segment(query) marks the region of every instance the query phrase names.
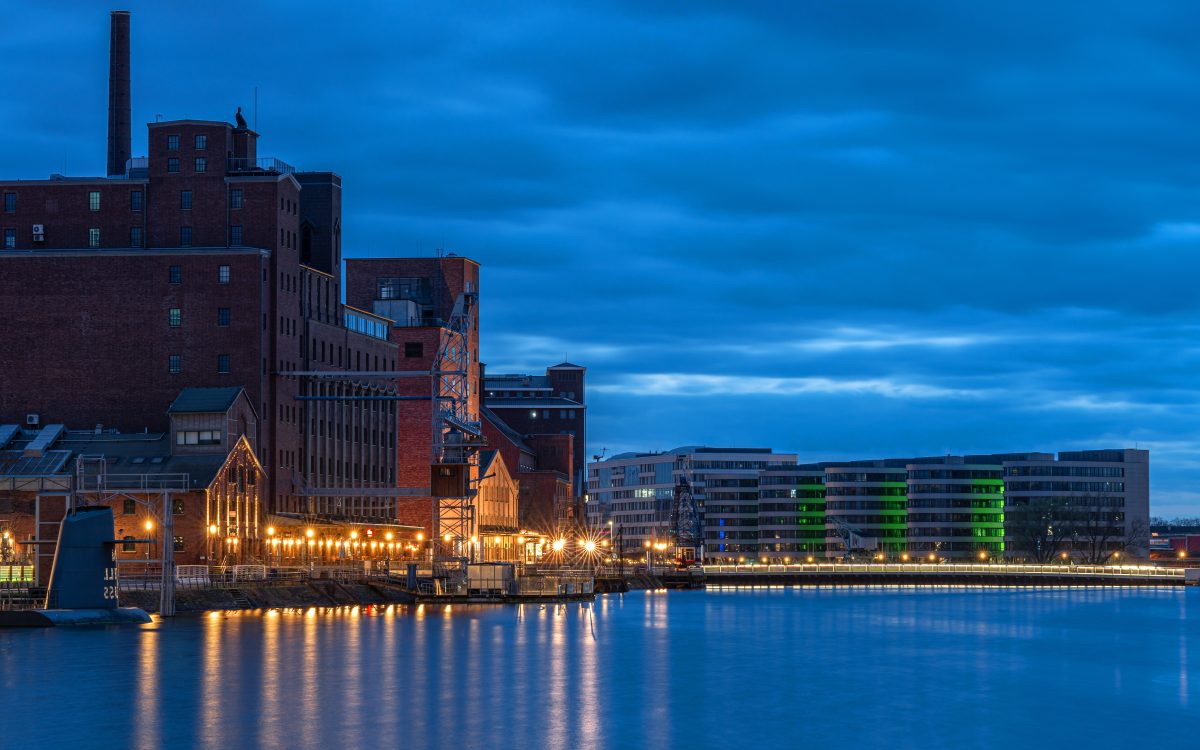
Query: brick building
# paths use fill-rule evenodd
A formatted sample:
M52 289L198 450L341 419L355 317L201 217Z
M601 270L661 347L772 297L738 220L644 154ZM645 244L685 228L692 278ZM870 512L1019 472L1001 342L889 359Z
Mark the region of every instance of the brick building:
M408 493L396 499L396 517L403 523L431 528L432 509L431 444L435 410L446 410L449 397L444 382L435 382L435 363L448 348L463 346L464 412L479 418L479 310L477 304L464 305L464 300L477 299L479 288L479 263L452 254L434 258L398 258L346 259L346 298L349 305L369 311L387 322L387 331L396 351L395 377L387 382L400 399L393 404L397 423L395 482ZM465 336L454 333L450 325L457 312L464 316ZM477 465L473 465L464 481L477 484L479 477Z
M546 369L543 375L489 373L481 366L484 427L490 445L501 445L511 463L519 453L517 476L522 495L522 519L524 527L549 533L587 524L582 511L585 491L586 435L585 368L567 361Z
M114 509L116 538L129 541L117 547L118 561L126 564L157 557L160 545L171 543L177 564L234 563L258 557L263 552L266 476L252 448L257 418L243 388L185 389L170 406L167 429L162 432L121 432L112 428L70 430L58 423L30 430L14 424L0 424L0 527L13 542L6 554L22 557L35 564L39 582L47 583L55 544L21 545L29 539L55 540L70 498L81 504L105 504ZM164 504L170 508L173 524L171 538L166 540L160 521ZM134 540L152 540L147 546Z
M257 416L246 437L265 470L265 505L285 535L314 530L314 538L342 544L338 523L369 523L434 532L433 496L459 498L461 525L450 553L466 555L481 509L470 504L486 478L479 472L481 375L478 315L479 263L458 256L348 260L343 287L341 177L329 171L302 171L259 151L259 134L248 128L238 109L234 124L197 118L147 124L147 156L131 156L128 12L112 13L108 152L105 176L0 181L0 318L10 322L0 336L0 420L33 429L46 424L97 425L127 433L166 433L171 427L165 408L183 388L240 388ZM535 454L555 475L536 478L555 503L571 497L570 480L583 450L565 435L536 441ZM562 378L582 380L582 368L564 365Z
M130 157L128 127L128 13L113 13L108 176L0 181L0 317L9 322L0 332L0 420L32 428L49 423L98 424L128 432L167 430L165 406L184 387L242 387L259 418L253 440L265 469L269 507L279 513L370 520L394 519L398 454L410 455L397 441L398 418L389 383L355 373L395 370L399 356L386 319L341 304L341 178L329 172L298 172L280 159L258 155L258 134L239 123L186 119L148 124L148 157Z

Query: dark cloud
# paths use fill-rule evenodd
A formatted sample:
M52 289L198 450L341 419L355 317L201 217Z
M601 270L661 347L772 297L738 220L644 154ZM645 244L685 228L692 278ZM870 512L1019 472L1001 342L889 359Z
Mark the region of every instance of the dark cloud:
M565 354L590 366L592 449L662 448L688 443L770 445L818 458L1141 444L1154 449L1155 512L1195 514L1200 498L1188 481L1200 464L1199 344L1200 149L1192 132L1200 116L1200 50L1191 38L1200 16L1195 3L725 2L472 3L449 5L383 2L337 5L281 1L272 3L134 4L134 122L180 117L225 118L258 95L262 150L305 168L336 170L345 178L345 244L349 255L425 254L443 246L484 263L485 357L493 369L539 368ZM9 7L0 52L6 72L0 159L5 176L40 177L51 171L98 174L103 167L107 13L93 4L48 2Z

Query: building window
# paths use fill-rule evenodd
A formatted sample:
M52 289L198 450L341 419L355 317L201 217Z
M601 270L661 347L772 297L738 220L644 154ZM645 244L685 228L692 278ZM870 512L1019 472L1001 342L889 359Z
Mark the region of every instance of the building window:
M142 227L131 227L130 232L130 247L137 248L142 247L143 242Z
M218 355L218 373L225 374L230 373L230 358L228 354Z
M195 150L206 150L207 136L203 134L197 134L195 137Z
M231 209L241 209L243 206L243 193L242 189L232 189L230 192L230 205Z
M94 248L100 248L100 228L89 228L88 233L88 239L89 247Z
M172 327L179 327L181 324L181 308L170 308L168 312L169 326Z
M143 192L139 190L131 191L130 198L131 211L143 211Z
M122 539L127 540L122 543L122 551L128 553L136 551L136 546L133 542L134 536L127 535Z
M177 431L176 436L177 445L216 445L220 444L220 432L216 430L198 431Z
M242 226L238 225L233 225L230 229L230 242L231 246L237 247L241 246L243 241Z
M188 210L192 209L192 191L188 190L185 190L180 192L180 208L183 210Z
M100 191L89 191L88 196L89 210L95 212L100 210L100 202L101 196Z
M179 374L181 371L181 355L173 354L169 356L169 372L172 374Z
M218 308L218 326L227 327L230 325L231 315L231 309L227 307Z
M202 157L197 157L195 160L195 172L200 173L206 172L206 168L207 162L206 158Z
M16 210L16 193L12 192L6 192L4 195L4 211L7 213L14 213Z
M180 247L190 247L192 244L192 228L186 226L180 228Z
M218 269L218 283L223 284L229 283L230 279L230 266L226 265L221 265Z
M167 146L168 150L178 150L180 145L180 136L176 134L174 135L167 135Z
M173 551L178 552L184 551L185 547L184 542L184 537L179 535L173 535Z
M16 228L6 228L4 231L4 247L9 249L16 248Z
M185 511L184 499L174 498L172 501L172 515L183 515Z
M173 265L169 267L169 283L174 284L179 284L182 280L182 267L178 265Z
M167 169L168 173L179 173L179 158L175 157L170 157L167 161Z
M404 354L406 358L418 358L423 357L423 342L405 342L404 349Z
M122 513L125 515L135 515L137 511L136 506L136 501L131 498L125 498L123 501Z

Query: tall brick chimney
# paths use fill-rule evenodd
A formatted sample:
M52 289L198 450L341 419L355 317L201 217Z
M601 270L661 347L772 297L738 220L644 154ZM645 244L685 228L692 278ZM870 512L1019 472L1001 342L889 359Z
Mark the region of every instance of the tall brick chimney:
M131 105L130 82L130 13L126 11L111 11L109 90L107 176L124 176L127 161L131 155Z

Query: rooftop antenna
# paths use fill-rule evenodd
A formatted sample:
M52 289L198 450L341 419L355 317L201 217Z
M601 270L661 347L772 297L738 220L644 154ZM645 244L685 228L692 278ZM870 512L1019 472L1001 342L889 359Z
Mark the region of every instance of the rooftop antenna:
M254 88L254 109L253 118L254 128L253 128L256 133L258 132L257 119L258 90L257 84Z

